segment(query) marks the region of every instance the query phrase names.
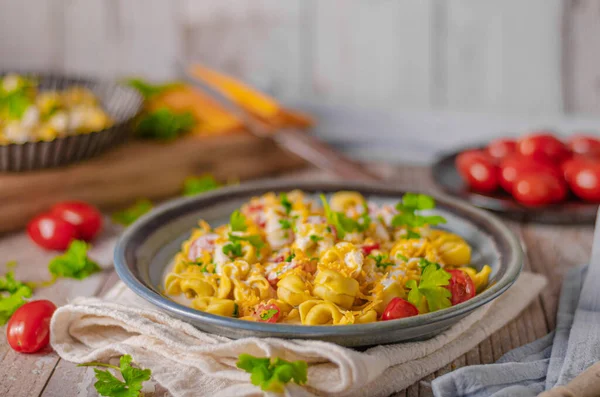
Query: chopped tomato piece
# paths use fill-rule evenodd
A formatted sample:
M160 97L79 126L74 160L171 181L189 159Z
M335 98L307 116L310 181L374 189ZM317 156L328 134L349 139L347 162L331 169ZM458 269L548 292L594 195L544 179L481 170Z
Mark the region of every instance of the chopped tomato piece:
M364 255L368 255L371 254L372 251L380 248L380 244L379 243L375 243L373 244L367 245L363 245L362 248Z
M476 289L472 280L468 274L461 270L455 269L450 270L445 270L451 275L451 279L449 280L449 284L446 288L450 291L452 295L451 300L452 305L456 305L460 303L464 302L474 297L476 293Z
M280 310L277 305L273 304L260 304L257 308L255 312L255 316L258 322L276 323L280 315Z
M395 297L389 302L384 311L381 318L382 321L397 319L419 315L418 310L414 305L407 301L399 297Z

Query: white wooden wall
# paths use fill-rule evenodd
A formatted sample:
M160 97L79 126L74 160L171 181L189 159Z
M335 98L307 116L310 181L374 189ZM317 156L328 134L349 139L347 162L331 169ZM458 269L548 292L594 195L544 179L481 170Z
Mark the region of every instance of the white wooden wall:
M590 0L187 0L0 0L0 69L16 67L73 71L105 77L140 75L155 79L173 78L177 75L177 61L198 60L231 73L282 97L391 108L444 109L514 114L548 114L564 112L600 112L600 1Z

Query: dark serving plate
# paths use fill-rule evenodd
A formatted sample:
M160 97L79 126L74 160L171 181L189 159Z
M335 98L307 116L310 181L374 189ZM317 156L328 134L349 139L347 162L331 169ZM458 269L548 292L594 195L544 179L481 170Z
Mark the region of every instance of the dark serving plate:
M429 338L443 331L480 306L491 301L507 290L517 278L522 268L522 250L517 238L502 222L492 215L456 199L445 197L436 197L438 206L435 211L448 219L445 228L463 236L473 248L472 265L480 269L486 263L492 267L490 286L472 299L447 309L404 319L363 324L328 326L311 326L287 324L273 324L247 321L203 312L178 304L161 293L164 273L185 239L189 238L192 229L201 218L214 225L227 223L231 212L252 197L271 191L279 192L300 189L311 194L323 193L328 194L341 190L354 190L377 202L396 203L404 193L401 189L384 185L349 183L276 181L272 182L249 183L222 189L193 197L174 200L164 204L143 217L127 228L118 241L114 255L116 271L125 284L141 297L165 312L191 324L204 331L233 338L254 337L268 337L324 340L346 346L367 346L388 343Z
M571 195L564 203L538 208L527 207L520 204L506 192L500 190L496 193L488 194L472 191L459 174L455 164L455 159L464 149L441 155L432 167L432 174L434 182L446 193L458 198L465 200L478 207L493 211L501 215L517 220L543 223L570 224L594 223L598 209L598 204L586 203Z

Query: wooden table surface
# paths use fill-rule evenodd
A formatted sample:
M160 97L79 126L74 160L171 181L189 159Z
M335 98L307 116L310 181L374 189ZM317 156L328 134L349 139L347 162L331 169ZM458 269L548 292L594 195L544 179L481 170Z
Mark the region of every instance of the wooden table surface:
M479 346L403 391L395 396L431 396L430 380L461 366L484 363L492 363L509 350L530 342L546 334L555 327L557 304L562 278L568 268L588 261L591 253L593 225L573 226L538 225L505 220L507 224L522 240L526 248L526 269L546 275L550 283L544 292L517 318L482 342ZM92 368L81 368L60 359L57 354L49 350L38 354L26 355L14 352L8 345L4 337L0 337L0 396L21 397L44 396L66 397L77 396L98 396L93 386L95 379ZM53 255L33 247L22 233L5 236L0 240L0 257L3 262L14 259L19 262L16 272L19 279L35 281L47 279L47 262ZM106 266L106 270L83 281L62 279L53 286L36 290L36 298L47 298L60 305L77 296L86 295L101 295L119 279L110 267L110 258L94 258ZM391 183L409 190L435 191L427 167L405 166L399 167L381 166L374 168L386 176ZM144 390L147 396L168 396L167 392L158 385L149 382ZM316 171L309 171L292 175L299 178L328 178L326 174ZM96 244L96 249L112 242L100 239Z

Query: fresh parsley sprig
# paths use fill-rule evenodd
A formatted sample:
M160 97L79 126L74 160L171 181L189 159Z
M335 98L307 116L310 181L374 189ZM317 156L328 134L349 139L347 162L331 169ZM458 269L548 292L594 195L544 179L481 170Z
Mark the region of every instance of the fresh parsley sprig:
M406 286L410 291L408 294L408 301L418 308L422 308L423 304L423 299L425 299L430 312L450 307L451 305L451 292L446 287L449 283L451 275L440 267L437 263L434 263L422 258L419 265L422 270L419 282L412 280L407 281Z
M273 359L267 358L260 358L247 354L241 354L238 359L236 366L251 374L251 383L259 387L264 391L276 392L280 393L284 391L285 384L292 381L300 385L307 383L307 372L308 366L306 362L301 360L292 362L277 358Z
M217 180L215 179L213 175L207 174L199 177L189 176L184 180L183 195L188 196L193 196L202 193L220 188L221 186Z
M172 82L161 84L156 84L150 83L142 79L136 78L132 78L128 80L127 79L126 84L135 89L140 93L145 100L150 99L169 90L171 90L182 86L182 83L178 82Z
M376 263L376 267L384 268L384 269L388 267L389 266L393 266L396 264L388 260L389 259L387 255L381 254L377 254L379 255L369 255L370 258L374 259Z
M391 224L396 227L403 226L407 227L407 233L405 238L419 238L420 234L410 229L421 227L427 225L434 225L446 223L446 219L438 215L421 215L417 211L435 209L435 200L430 196L423 194L407 193L403 195L401 202L395 206L399 213L393 217Z
M4 325L10 318L15 311L26 302L24 298L30 298L33 292L32 288L27 284L15 279L13 271L9 271L2 277L0 277L0 325Z
M65 253L56 257L50 261L48 268L54 278L63 277L72 278L80 280L85 278L94 273L101 271L100 265L88 258L87 253L89 246L84 241L78 240L73 240Z
M145 139L155 139L167 141L176 139L181 135L188 131L196 124L196 120L191 112L175 113L170 109L166 107L162 107L148 113L143 114L135 127L135 132L138 137Z
M292 203L289 199L286 193L280 193L280 203L283 207L285 211L285 212L288 216L291 212L292 208Z
M80 364L77 366L94 366L110 368L115 370L121 374L123 381L119 380L108 370L104 370L94 369L97 380L93 385L101 396L112 397L137 397L141 396L141 390L143 386L143 382L151 378L151 369L139 369L131 365L132 359L131 355L123 355L120 359L120 363L119 367L105 363L95 362Z
M239 210L235 210L230 216L230 230L233 232L245 232L247 229L246 218Z
M337 236L342 240L347 233L360 232L367 230L371 222L371 220L365 206L365 211L361 215L357 221L347 216L341 212L337 212L332 210L325 196L322 193L320 196L328 223L336 228Z
M112 221L119 224L126 226L130 225L143 215L152 210L153 204L150 200L146 199L140 199L131 206L121 211L112 214Z

